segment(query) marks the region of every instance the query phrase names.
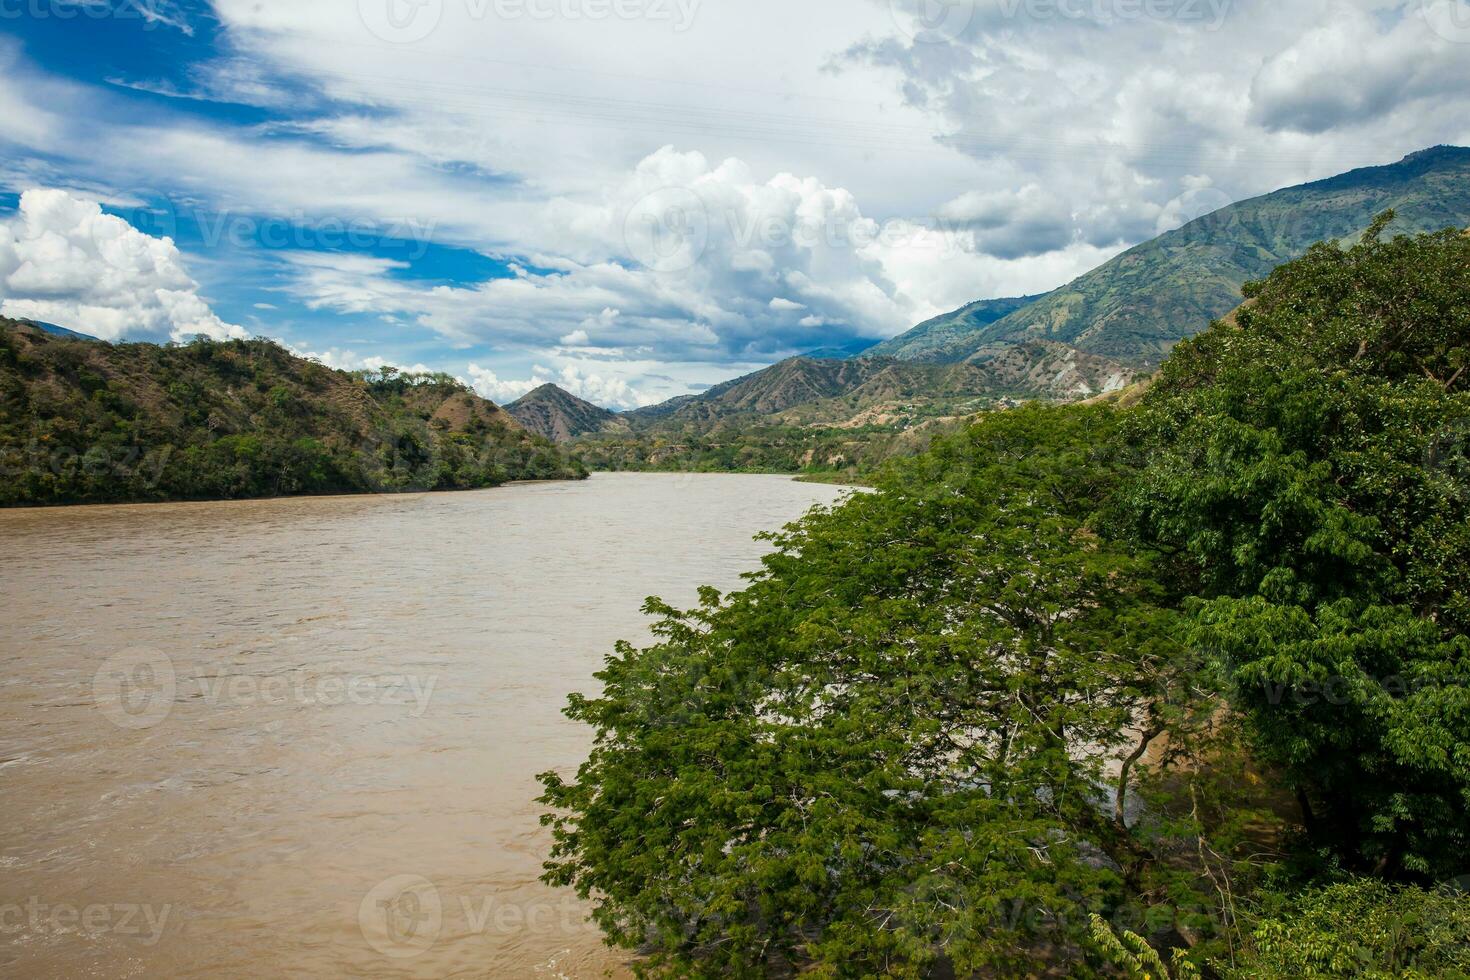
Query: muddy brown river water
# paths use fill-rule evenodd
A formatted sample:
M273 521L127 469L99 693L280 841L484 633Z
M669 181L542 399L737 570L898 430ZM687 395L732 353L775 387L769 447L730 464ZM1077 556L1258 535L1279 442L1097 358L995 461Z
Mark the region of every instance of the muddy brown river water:
M767 547L750 539L840 495L838 489L761 476L598 475L584 484L532 484L475 493L0 511L0 975L72 977L591 977L623 974L626 955L605 950L576 898L537 881L550 837L538 824L538 771L572 771L590 746L589 732L560 715L567 692L594 690L593 674L616 639L645 640L641 601L651 594L690 604L700 582L731 589Z

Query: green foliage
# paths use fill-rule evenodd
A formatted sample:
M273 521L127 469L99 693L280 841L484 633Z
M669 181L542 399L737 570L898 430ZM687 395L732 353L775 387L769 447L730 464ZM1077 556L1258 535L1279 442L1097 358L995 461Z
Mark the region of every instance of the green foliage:
M1355 880L1310 890L1296 897L1267 896L1254 926L1251 942L1234 967L1223 971L1228 980L1326 980L1330 978L1373 980L1423 980L1470 977L1470 904L1462 893L1393 887L1374 880Z
M186 345L114 344L49 337L10 320L0 323L0 412L0 505L253 497L342 492L472 489L519 479L560 479L587 475L544 439L530 436L446 375L404 375L392 368L356 378L295 357L271 341L197 342ZM438 414L454 401L456 412Z
M1172 971L1166 965L1159 953L1137 934L1126 930L1116 931L1100 916L1093 914L1090 918L1092 941L1106 962L1129 980L1198 980L1201 971L1186 957L1184 950L1176 950L1173 956L1174 967Z
M1470 495L1459 471L1436 463L1435 449L1470 426L1466 349L1470 346L1470 240L1457 232L1377 242L1375 232L1351 250L1323 244L1248 290L1254 305L1175 352L1134 425L1134 439L1150 460L1133 498L1142 537L1174 555L1179 573L1200 597L1193 607L1196 641L1223 663L1231 681L1231 703L1249 714L1265 757L1284 767L1301 800L1312 843L1347 868L1394 876L1441 876L1460 872L1470 835L1470 697L1466 685L1470 661Z
M834 511L817 511L773 538L778 549L744 592L725 598L707 590L700 607L683 613L651 600L659 643L641 651L623 644L599 676L606 688L596 699L574 698L568 713L598 730L597 746L572 783L547 773L545 802L559 809L550 879L599 900L597 919L616 943L657 950L652 966L690 975L757 975L779 963L811 960L826 975L921 976L941 961L960 971L1019 969L1031 956L1063 956L1086 940L1086 913L1146 894L1160 854L1127 822L1115 759L1141 752L1139 731L1176 727L1185 739L1192 664L1149 557L1101 536L1099 513L1126 474L1111 409L1034 408L995 415L880 478L878 494L859 494Z
M894 426L834 427L756 424L733 422L707 428L692 426L638 432L613 432L584 437L566 446L569 454L593 471L784 473L838 476L853 480L871 478L889 460L916 455L926 450L936 437L960 428L961 422L932 424L913 429Z

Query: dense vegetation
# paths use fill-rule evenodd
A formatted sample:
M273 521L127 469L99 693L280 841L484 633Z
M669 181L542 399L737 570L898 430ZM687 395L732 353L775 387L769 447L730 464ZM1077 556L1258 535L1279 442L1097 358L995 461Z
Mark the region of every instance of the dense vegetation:
M576 478L586 473L547 441L526 432L506 414L444 375L403 375L392 369L353 376L298 357L270 341L196 342L184 345L116 344L56 338L16 321L0 321L0 505L231 498L339 492L469 489L492 486L512 480Z
M1470 899L1447 883L1470 871L1470 661L1470 240L1454 232L1380 242L1384 219L1354 248L1322 245L1248 289L1251 305L1179 349L1141 405L1032 406L990 415L879 476L877 491L813 513L774 537L775 550L744 590L682 611L650 599L657 643L609 656L600 697L573 697L567 713L596 728L596 746L575 777L543 775L556 841L546 878L596 900L596 918L611 942L645 953L644 972L690 976L986 975L1308 977L1470 976Z
M636 432L624 430L584 437L564 447L572 457L592 471L787 473L847 480L860 480L877 471L888 460L924 452L934 437L961 425L958 421L936 420L906 428L889 425L868 425L849 428L748 423L744 420L705 427L691 426Z

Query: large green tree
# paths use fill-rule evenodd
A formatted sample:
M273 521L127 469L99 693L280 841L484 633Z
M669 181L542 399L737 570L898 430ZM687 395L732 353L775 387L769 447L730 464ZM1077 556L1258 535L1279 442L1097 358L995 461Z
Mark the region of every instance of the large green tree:
M1099 511L1125 477L1113 410L1029 408L992 416L834 510L818 511L774 538L777 549L745 591L726 597L707 591L699 608L684 613L654 602L659 643L644 650L623 646L602 671L603 695L573 700L569 714L596 727L598 744L574 781L547 774L545 800L559 809L550 879L597 899L597 919L614 942L656 952L651 964L698 975L761 975L774 964L813 961L831 975L919 975L942 957L962 972L1063 956L1089 930L1084 908L1104 908L1144 888L1157 855L1130 822L1126 787L1151 739L1181 720L1192 700L1188 657L1148 555L1100 534Z
M1470 844L1470 639L1470 492L1464 455L1470 419L1470 240L1457 231L1379 241L1388 214L1352 249L1324 243L1246 291L1250 302L1235 316L1175 351L1134 424L1135 443L1151 457L1133 497L1142 540L1167 552L1200 599L1193 605L1196 641L1221 661L1231 679L1230 701L1249 715L1261 751L1286 769L1312 843L1331 861L1356 871L1396 877L1448 877L1462 872Z

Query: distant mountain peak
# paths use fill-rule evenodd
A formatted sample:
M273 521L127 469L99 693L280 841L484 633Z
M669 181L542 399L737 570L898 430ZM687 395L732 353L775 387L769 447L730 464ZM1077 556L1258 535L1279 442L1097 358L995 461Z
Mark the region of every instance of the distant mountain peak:
M60 338L77 340L98 341L98 338L71 329L47 322L30 319L24 319L13 322L31 326L46 334Z
M566 442L581 435L601 431L618 418L616 414L570 393L553 383L546 383L505 407L507 412L529 430L557 442Z

